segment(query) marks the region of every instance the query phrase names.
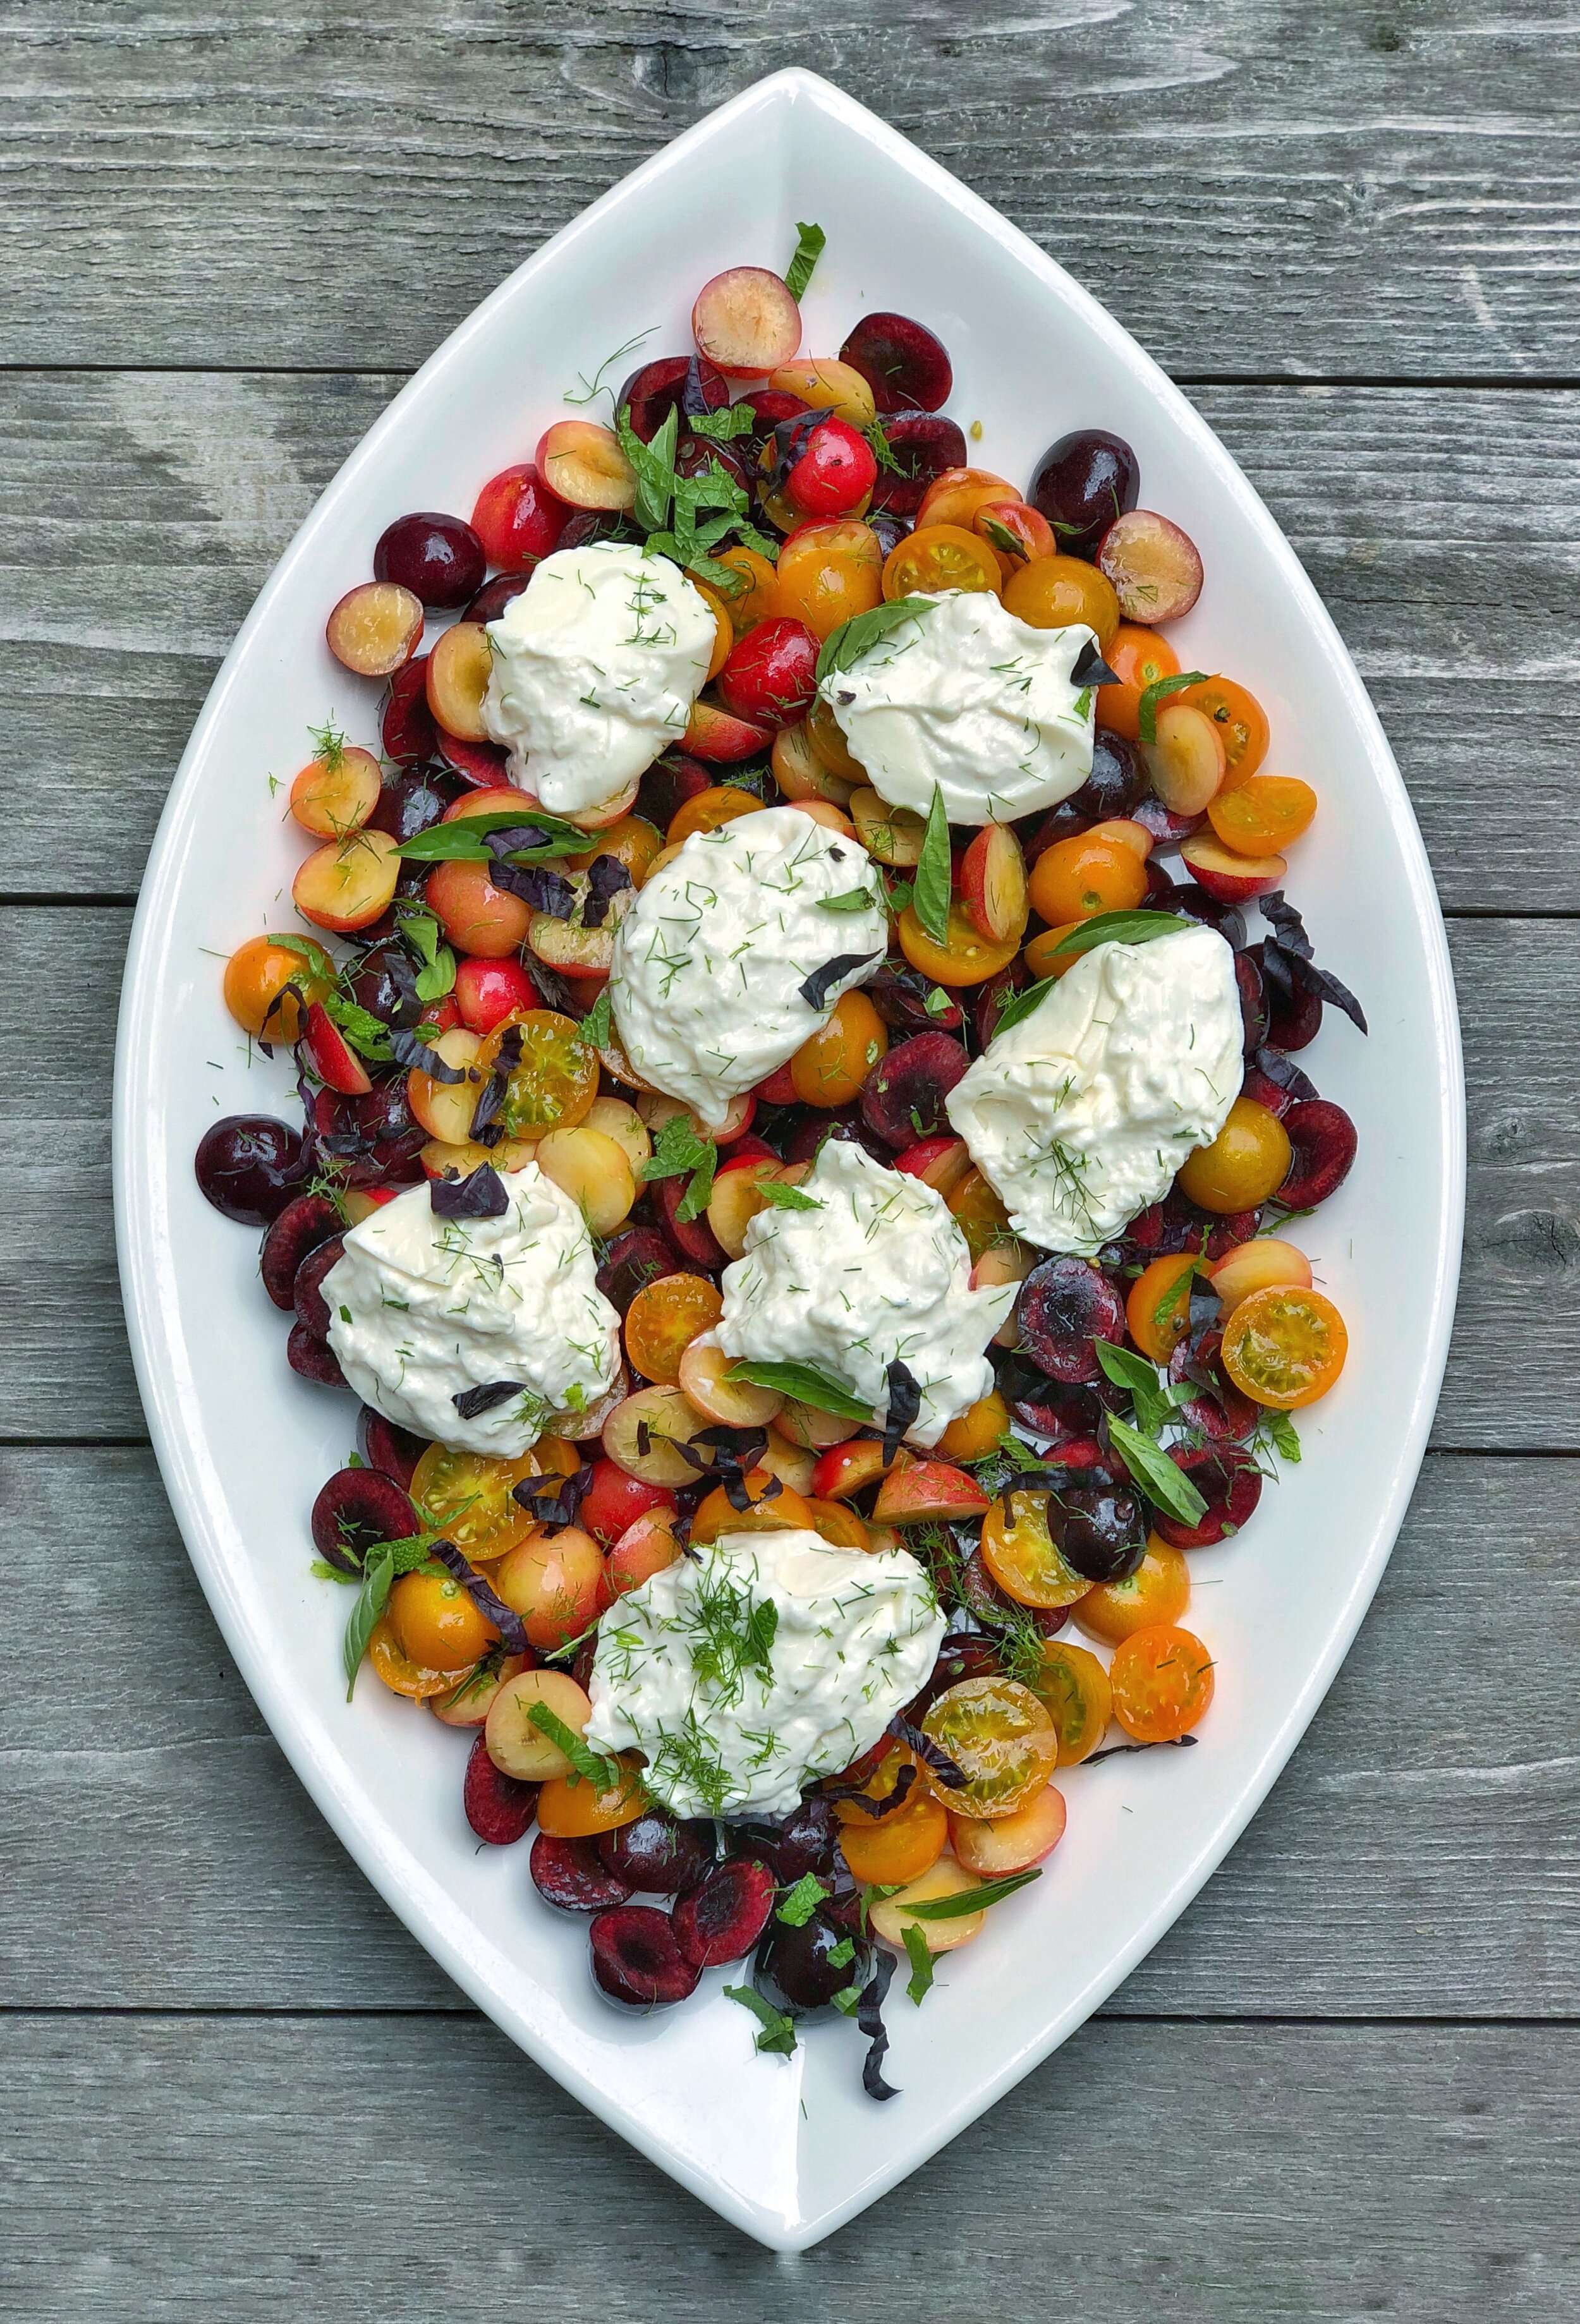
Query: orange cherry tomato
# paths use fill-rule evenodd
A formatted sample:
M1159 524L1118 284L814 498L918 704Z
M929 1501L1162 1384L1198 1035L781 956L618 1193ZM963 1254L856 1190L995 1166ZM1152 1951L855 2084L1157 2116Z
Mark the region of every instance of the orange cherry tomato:
M1095 1586L1074 1608L1074 1618L1091 1634L1115 1646L1140 1629L1177 1623L1187 1607L1190 1594L1188 1564L1185 1553L1154 1532L1149 1537L1141 1565L1123 1580Z
M1081 922L1072 921L1059 924L1043 931L1028 942L1023 955L1027 970L1032 982L1061 978L1072 969L1082 955L1058 949L1064 940Z
M1189 1331L1190 1293L1180 1287L1181 1278L1196 1272L1197 1255L1189 1251L1161 1256L1147 1264L1132 1286L1126 1300L1127 1328L1137 1347L1154 1363L1166 1365L1178 1343Z
M1289 1175L1292 1156L1289 1138L1278 1116L1256 1102L1240 1095L1234 1100L1223 1127L1214 1140L1188 1155L1178 1176L1179 1189L1202 1208L1220 1216L1253 1209L1274 1194Z
M1273 1286L1253 1294L1235 1306L1224 1329L1221 1358L1233 1383L1257 1404L1290 1410L1309 1404L1328 1391L1342 1372L1347 1353L1347 1333L1340 1312L1323 1294L1302 1286Z
M858 1882L886 1886L907 1884L932 1868L943 1853L948 1836L948 1815L940 1799L916 1779L904 1804L880 1820L842 1821L838 1841L849 1869ZM847 1803L838 1803L836 1812Z
M498 1637L497 1629L478 1609L462 1584L446 1572L443 1576L414 1571L397 1579L390 1594L388 1618L397 1643L409 1661L452 1674L475 1665Z
M1096 566L1072 557L1058 555L1037 558L1019 568L1003 588L1005 609L1034 628L1050 630L1079 623L1092 628L1104 652L1116 633L1120 620L1118 599L1113 586Z
M532 1519L513 1497L514 1485L543 1472L539 1460L531 1451L510 1462L436 1444L430 1445L418 1461L410 1489L414 1501L432 1517L435 1527L456 1545L473 1564L498 1559L522 1541L531 1528Z
M596 843L587 850L567 859L567 869L578 872L587 870L598 856L611 856L630 872L633 885L640 888L666 842L655 825L644 818L631 814L596 835Z
M229 958L224 973L223 992L226 1006L237 1024L251 1035L286 1044L296 1043L305 1029L307 1007L334 987L334 978L328 954L305 938L300 951L263 935L244 943Z
M1014 1813L1048 1783L1058 1759L1058 1737L1048 1710L1030 1688L999 1675L964 1681L938 1695L922 1720L923 1730L968 1778L965 1786L947 1784L924 1762L921 1775L953 1812L986 1821Z
M949 1424L938 1442L937 1452L941 1458L956 1462L978 1461L989 1454L1010 1430L1010 1413L1003 1397L995 1388Z
M733 622L723 597L714 589L692 576L692 584L714 613L716 627L707 678L710 680L716 676L727 659L735 641Z
M820 696L814 703L807 717L807 732L812 750L829 774L854 786L866 784L866 771L854 757L828 704Z
M666 844L675 846L695 833L709 832L742 816L761 811L763 802L753 793L736 786L727 784L712 786L683 802L667 828Z
M1169 698L1203 712L1217 726L1226 761L1224 784L1227 788L1256 773L1265 757L1270 740L1270 725L1265 713L1254 696L1232 680L1215 675Z
M1017 499L1017 488L1009 481L985 470L966 467L941 472L929 485L915 519L918 529L938 525L970 527L977 509L991 501Z
M971 530L989 543L998 558L1002 577L1006 581L1026 563L1057 554L1058 543L1050 525L1039 512L1017 499L990 500L978 506L970 521Z
M1160 679L1178 674L1179 663L1174 650L1156 631L1122 622L1104 656L1121 683L1098 688L1095 716L1096 724L1133 742L1139 740L1140 699L1145 687Z
M1169 1743L1197 1726L1209 1706L1214 1693L1213 1661L1202 1641L1189 1631L1167 1624L1135 1631L1115 1649L1109 1672L1114 1715L1128 1735L1140 1743Z
M500 1117L507 1136L531 1139L554 1129L574 1127L586 1118L599 1093L598 1054L583 1039L577 1021L552 1010L531 1010L513 1016L488 1036L476 1062L484 1084L492 1072L506 1025L513 1023L520 1029L520 1062L510 1074Z
M1041 853L1030 867L1030 881L1032 907L1046 922L1063 927L1113 910L1136 908L1148 891L1145 862L1124 843L1086 832L1054 843Z
M807 1499L764 1468L753 1468L741 1478L749 1506L740 1511L723 1486L715 1489L704 1497L694 1517L690 1537L694 1544L706 1545L728 1533L796 1529L818 1531Z
M626 1770L606 1789L579 1775L551 1777L543 1783L535 1803L539 1830L555 1837L588 1837L622 1827L648 1812L649 1801L634 1768Z
M1065 1639L1050 1640L1043 1648L1040 1672L1033 1681L1033 1689L1052 1720L1058 1741L1058 1766L1064 1767L1080 1764L1098 1748L1106 1734L1112 1714L1112 1697L1108 1673L1095 1654Z
M902 539L890 554L882 572L883 597L892 601L914 594L956 590L997 593L1002 586L999 564L991 546L958 524L930 524Z
M784 543L776 572L776 611L803 622L821 641L845 622L882 602L882 547L876 533L866 523L848 519L800 526Z
M1046 1492L1020 1489L995 1499L982 1524L981 1550L993 1581L1019 1602L1049 1609L1072 1604L1092 1585L1067 1562L1050 1530L1049 1517L1050 1496ZM1006 1520L1006 1501L1011 1513Z
M964 1232L974 1262L980 1259L985 1251L1012 1242L1008 1213L998 1194L980 1170L973 1167L946 1198L947 1206Z
M777 617L781 610L778 601L776 568L772 561L759 551L742 546L720 549L714 559L744 577L746 586L743 591L725 599L734 632L737 639L762 621Z
M679 1380L680 1360L691 1342L715 1326L722 1314L723 1304L718 1289L704 1277L690 1273L677 1273L659 1277L644 1286L631 1303L625 1317L624 1331L627 1356L635 1370L654 1384L671 1385Z
M438 1670L413 1663L402 1650L387 1611L375 1624L368 1638L367 1654L377 1677L391 1690L411 1700L421 1702L451 1691L457 1683L455 1670Z
M984 982L1009 965L1019 949L1018 937L996 943L982 935L958 901L951 903L946 943L940 946L925 932L911 906L901 914L897 927L901 946L910 963L935 982L948 987L964 987Z
M1216 835L1225 846L1248 858L1278 853L1304 834L1315 816L1317 802L1314 789L1299 779L1252 775L1235 781L1226 774L1225 786L1208 805L1207 816Z
M870 1073L887 1052L888 1030L871 1001L859 990L843 994L826 1024L814 1033L789 1062L796 1098L805 1105L830 1110L848 1104L856 1097Z

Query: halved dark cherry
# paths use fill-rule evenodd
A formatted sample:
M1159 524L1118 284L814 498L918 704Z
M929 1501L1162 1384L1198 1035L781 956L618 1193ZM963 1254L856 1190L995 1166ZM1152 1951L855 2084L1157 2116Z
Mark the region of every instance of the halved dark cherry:
M1026 496L1053 528L1058 552L1092 560L1104 533L1116 518L1137 506L1141 469L1134 451L1123 438L1101 429L1074 430L1057 440L1039 461Z
M750 486L751 473L746 460L736 445L721 443L693 435L682 435L677 446L674 466L677 474L687 479L707 475L716 464L744 491Z
M308 1193L295 1196L270 1225L263 1240L259 1268L267 1296L277 1307L289 1312L294 1308L294 1280L302 1259L318 1245L341 1232L343 1222L336 1205L326 1195Z
M858 1144L876 1160L892 1165L894 1152L890 1143L872 1131L862 1119L857 1108L830 1111L809 1110L797 1125L785 1146L784 1159L792 1163L815 1161L824 1144L829 1140Z
M1289 1173L1278 1193L1277 1201L1291 1211L1308 1210L1327 1199L1346 1178L1355 1158L1358 1139L1354 1124L1342 1106L1316 1098L1293 1104L1282 1114L1282 1124L1295 1152Z
M408 589L427 607L457 608L465 604L484 582L487 562L482 542L469 523L459 517L439 512L419 512L399 518L387 527L375 546L373 563L375 581L394 583Z
M698 1969L717 1967L745 1958L761 1936L774 1905L775 1885L772 1872L755 1858L742 1856L717 1866L698 1886L679 1899L672 1915L673 1936L683 1956Z
M331 1314L321 1287L324 1278L344 1253L344 1235L338 1232L310 1251L298 1268L293 1287L293 1302L299 1321L319 1338L327 1340Z
M360 1571L366 1552L377 1545L411 1538L420 1531L417 1513L408 1495L390 1476L368 1467L346 1467L334 1473L320 1489L312 1507L310 1530L321 1558L346 1572Z
M707 1877L716 1860L715 1828L710 1820L681 1821L657 1808L627 1824L598 1836L594 1845L605 1869L628 1885L628 1891L672 1895L695 1886Z
M498 619L510 603L525 590L531 576L530 571L498 574L484 584L462 612L461 620L485 625Z
M667 1239L655 1229L640 1227L624 1230L610 1241L596 1277L597 1286L623 1317L637 1295L650 1282L675 1271L675 1254Z
M793 1811L781 1817L757 1820L735 1828L737 1837L750 1852L763 1860L779 1884L789 1887L809 1872L820 1877L832 1871L836 1859L838 1827L831 1801L816 1793L807 1795Z
M273 1222L298 1193L308 1163L302 1138L282 1120L261 1115L236 1115L213 1123L199 1141L193 1163L199 1188L212 1206L236 1222L262 1227Z
M1260 966L1247 950L1235 953L1234 964L1243 1028L1243 1053L1248 1058L1266 1042L1268 1019L1267 1004Z
M1201 828L1206 819L1205 816L1178 813L1168 808L1155 797L1149 796L1139 801L1132 811L1132 817L1150 832L1158 844L1178 842ZM1168 876L1160 866L1149 862L1150 887L1153 879L1167 880Z
M1147 1528L1141 1503L1132 1492L1097 1486L1067 1488L1059 1497L1059 1545L1067 1563L1094 1583L1109 1583L1124 1578L1139 1568L1144 1554Z
M708 1272L716 1272L728 1263L727 1256L713 1234L704 1215L693 1221L680 1221L677 1214L689 1181L680 1176L653 1181L652 1192L666 1233L684 1260Z
M748 407L753 415L754 433L759 438L766 436L773 428L811 408L803 399L785 391L762 389L750 392L737 401Z
M386 782L369 820L370 826L385 832L402 843L439 822L461 788L451 776L428 765L406 770ZM437 734L430 740L430 750L437 749Z
M688 1997L699 1982L700 1969L681 1951L670 1915L655 1907L626 1904L598 1913L589 1926L593 1973L597 1985L611 1999L627 2006L647 2009L676 2004Z
M559 535L557 547L563 550L605 540L635 542L644 538L623 512L584 509L572 510Z
M1132 817L1149 789L1149 779L1135 745L1106 729L1097 728L1094 736L1092 774L1067 804L1090 822Z
M730 401L729 383L712 363L701 355L656 358L642 365L624 384L615 401L616 413L629 406L631 429L642 443L650 443L672 410L679 412L682 424L689 417L723 409Z
M382 724L382 742L384 757L399 762L416 762L430 757L436 747L436 724L425 696L428 655L420 655L403 665L391 678Z
M467 789L494 789L508 785L507 754L503 747L488 742L458 737L439 727L437 732L439 752L443 763Z
M1178 1409L1184 1425L1215 1442L1243 1442L1250 1437L1257 1425L1260 1409L1229 1380L1219 1360L1223 1333L1213 1328L1183 1339L1174 1351L1168 1368L1169 1381L1177 1387L1194 1387L1197 1391Z
M931 482L945 471L967 465L966 439L957 424L938 414L918 410L903 412L885 418L884 428L888 444L899 466L897 470L881 466L873 495L873 508L914 518Z
M480 1840L494 1846L512 1845L520 1840L533 1823L539 1787L536 1784L512 1777L498 1769L487 1753L485 1737L479 1732L473 1744L464 1776L463 1808L468 1823Z
M602 1862L592 1840L585 1838L559 1838L540 1831L532 1845L529 1868L535 1887L547 1903L564 1912L598 1914L624 1904L633 1892L627 1884L608 1870Z
M1182 1550L1207 1546L1243 1528L1259 1503L1264 1479L1252 1454L1234 1443L1222 1443L1206 1446L1171 1448L1170 1457L1189 1478L1208 1505L1201 1523L1192 1527L1161 1510L1154 1511L1153 1525L1165 1539Z
M1117 1288L1097 1267L1071 1254L1043 1260L1026 1278L1018 1298L1017 1317L1021 1344L1052 1380L1065 1384L1086 1384L1104 1378L1093 1344L1099 1338L1119 1345L1125 1336L1124 1303Z
M688 753L676 750L665 753L643 776L636 812L664 831L686 801L715 787L717 774Z
M287 1360L292 1370L300 1376L319 1385L344 1388L347 1385L333 1351L324 1340L300 1321L292 1325L287 1342Z
M886 962L861 989L890 1028L912 1032L936 1031L947 1032L958 1028L965 1019L957 1001L912 967ZM929 996L946 1005L929 1008Z
M354 1002L387 1026L411 1029L418 1024L424 1008L416 992L417 967L411 955L399 942L375 944L364 953L350 978L349 990Z
M395 1425L366 1405L359 1415L358 1427L361 1450L370 1468L393 1480L402 1489L409 1489L418 1462L428 1448L426 1440Z
M968 1060L962 1044L943 1033L921 1033L891 1049L864 1084L860 1102L862 1116L868 1128L897 1152L948 1126L943 1102L966 1072Z
M985 1049L995 1036L1003 1004L1009 995L1023 988L1028 980L1023 960L1018 959L978 988L972 998L974 1036L978 1052Z
M862 318L840 349L839 357L869 382L878 412L885 414L909 410L936 414L948 399L953 384L952 364L942 341L924 325L896 312L878 311Z

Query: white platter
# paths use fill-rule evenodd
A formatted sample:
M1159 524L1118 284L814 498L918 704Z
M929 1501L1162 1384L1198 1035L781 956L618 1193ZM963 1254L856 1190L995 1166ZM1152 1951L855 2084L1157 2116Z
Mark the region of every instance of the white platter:
M199 1576L239 1666L290 1761L359 1866L447 1971L540 2064L678 2181L761 2242L791 2251L825 2236L927 2159L1076 2028L1175 1920L1255 1812L1321 1700L1373 1592L1415 1480L1443 1371L1456 1277L1464 1183L1464 1098L1451 970L1425 853L1396 766L1354 669L1316 595L1261 502L1189 405L1118 326L1028 240L877 119L812 75L790 70L749 89L654 158L536 254L431 357L350 458L285 555L231 649L186 752L157 835L136 918L121 1014L115 1093L115 1185L121 1271L138 1378L164 1480ZM254 1237L208 1208L192 1179L193 1145L218 1113L293 1110L284 1065L247 1064L220 1003L218 959L260 926L289 926L289 881L298 856L266 780L301 763L306 729L333 710L356 742L376 740L376 694L332 662L322 641L326 610L362 577L383 525L408 508L469 509L482 479L530 451L568 387L648 324L643 355L685 347L694 290L728 263L785 264L801 217L820 220L829 241L806 305L808 349L832 352L864 306L913 312L938 330L956 363L955 417L983 424L972 457L1016 479L1070 426L1113 427L1139 450L1144 502L1184 523L1206 558L1205 596L1172 635L1186 667L1223 668L1252 686L1273 718L1273 770L1310 779L1323 804L1289 879L1323 958L1363 996L1372 1029L1364 1042L1335 1012L1303 1064L1358 1121L1361 1157L1350 1181L1302 1233L1353 1333L1347 1377L1305 1422L1306 1461L1269 1493L1245 1537L1195 1556L1196 1622L1215 1652L1217 1696L1196 1752L1121 1760L1065 1776L1070 1830L1042 1881L1004 1905L919 2011L894 1987L889 2072L903 2095L882 2107L863 2097L855 2028L815 2028L791 2061L754 2057L752 2023L709 1977L693 2003L651 2019L622 2017L592 1991L583 1932L538 1903L520 1849L478 1852L459 1812L464 1744L365 1679L350 1709L337 1674L345 1595L310 1578L305 1519L318 1484L346 1457L355 1406L289 1373L282 1323L257 1285Z

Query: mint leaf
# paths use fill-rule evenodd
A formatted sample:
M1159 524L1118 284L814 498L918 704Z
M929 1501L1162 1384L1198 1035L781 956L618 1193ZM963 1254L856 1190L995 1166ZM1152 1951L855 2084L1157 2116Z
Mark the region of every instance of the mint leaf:
M848 1387L813 1366L798 1361L752 1362L738 1361L732 1364L727 1377L779 1392L792 1399L843 1417L868 1423L873 1418L871 1406L862 1402Z
M677 483L673 462L679 428L679 407L672 408L649 443L643 443L630 426L630 412L628 405L620 410L616 423L617 438L636 477L635 521L648 533L667 524Z
M1260 1433L1267 1438L1278 1456L1293 1464L1298 1464L1302 1457L1300 1441L1291 1416L1288 1411L1265 1407L1261 1416Z
M723 1988L725 1997L749 2009L759 2021L761 2029L755 2038L755 2049L760 2052L775 2052L788 2056L793 2052L797 2045L796 2029L793 2019L776 2009L761 1995L750 1987L726 1987Z
M964 1892L905 1904L899 1908L909 1917L922 1920L944 1920L970 1915L997 1903L1042 1876L1035 1868Z
M349 1046L360 1056L374 1062L386 1062L392 1057L388 1027L379 1019L336 991L324 995L323 1007Z
M698 1135L688 1113L683 1112L672 1116L661 1125L651 1157L642 1165L640 1176L646 1181L683 1175L702 1167L705 1153L717 1150Z
M1139 738L1143 744L1155 744L1157 711L1160 704L1169 696L1206 680L1208 675L1197 669L1154 680L1142 690L1140 699L1138 716Z
M952 863L948 824L941 789L935 782L920 856L915 871L911 908L926 934L940 946L947 942L952 886Z
M559 1749L570 1764L573 1773L568 1780L571 1783L585 1779L593 1783L600 1792L610 1790L627 1779L627 1772L616 1759L599 1754L542 1702L532 1705L528 1713L529 1723Z
M1108 1422L1109 1439L1137 1484L1151 1501L1187 1526L1197 1526L1206 1513L1206 1502L1189 1479L1158 1444L1122 1420L1111 1416Z
M824 1206L820 1199L806 1194L799 1187L777 1179L762 1179L758 1182L758 1190L767 1206L785 1210L821 1210Z
M677 1206L676 1216L680 1222L691 1222L706 1211L710 1201L716 1167L717 1148L710 1142L706 1145L703 1157L689 1181L686 1194Z
M744 401L715 411L700 414L688 420L688 433L713 441L729 441L737 437L753 434L755 425L755 417L750 402Z
M909 1997L918 2006L932 1987L934 1977L934 1958L922 1930L912 1922L907 1922L902 1930L902 1938L911 1971L906 1988Z
M1057 954L1080 954L1108 942L1140 944L1201 925L1187 917L1158 911L1120 910L1099 914L1077 925L1053 948Z
M875 907L879 899L871 889L859 888L842 892L838 895L817 899L818 908L834 913L849 913Z
M580 1037L587 1045L598 1049L608 1047L613 1037L612 1005L608 988L606 984L581 1022Z
M811 1872L801 1877L789 1890L779 1905L777 1918L791 1927L802 1927L810 1920L818 1904L830 1894Z
M799 302L805 294L818 259L826 247L827 238L825 231L818 225L798 222L799 239L797 248L784 278L791 296Z
M912 595L884 603L850 619L832 632L819 650L815 674L818 682L852 667L866 651L907 621L917 620L932 610L934 600L928 596Z

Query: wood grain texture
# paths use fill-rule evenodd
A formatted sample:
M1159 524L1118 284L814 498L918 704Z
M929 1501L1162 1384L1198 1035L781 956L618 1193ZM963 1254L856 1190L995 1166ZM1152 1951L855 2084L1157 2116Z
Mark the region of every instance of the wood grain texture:
M150 13L134 0L28 11L11 0L0 145L8 286L0 359L36 364L411 365L547 234L710 107L784 64L811 66L877 110L1065 262L1170 369L1194 375L1575 373L1579 334L1572 161L1577 87L1574 21L1551 0L1511 12L1486 0L1068 0L1055 11L1028 11L1019 0L873 0L834 11L811 0L482 0L437 12L420 0L375 0L349 15L319 0L259 12L188 0Z
M1469 1092L1470 1171L1465 1255L1455 1340L1433 1442L1446 1449L1580 1449L1580 1413L1572 1388L1580 1363L1580 924L1571 920L1473 920L1451 922L1450 939L1464 1019ZM120 971L131 915L114 906L63 909L39 907L0 911L0 976L8 990L49 992L54 1034L72 1072L39 1082L36 1023L23 1011L0 1019L0 1164L9 1167L9 1200L0 1212L0 1403L5 1435L105 1438L145 1433L125 1345L115 1260L108 1172L108 1092ZM236 1229L238 1268L252 1264L247 1231Z
M1580 2090L1580 2034L1574 2029L1089 2026L869 2216L812 2252L787 2261L752 2246L618 2143L481 2022L425 2019L367 2023L15 2020L2 2028L12 2221L0 2257L0 2297L25 2324L222 2317L230 2324L288 2314L300 2324L526 2314L547 2297L571 2324L644 2324L681 2314L702 2324L842 2324L855 2314L917 2324L1065 2312L1128 2324L1341 2324L1375 2314L1562 2324L1580 2314L1573 2109Z
M1113 2015L1359 2016L1572 2015L1580 1971L1580 1730L1572 1678L1580 1645L1580 1567L1571 1462L1433 1456L1367 1625L1297 1757L1222 1872L1108 2006ZM0 1632L0 2007L462 2008L467 2006L348 1862L275 1749L206 1611L145 1450L78 1448L0 1452L0 1505L16 1603L54 1600L62 1618L42 1641L26 1627ZM1063 1779L1076 1816L1085 1787L1123 1785L1125 1761ZM457 1816L465 1741L434 1731L431 1748L454 1756ZM1193 1619L1211 1637L1211 1593L1201 1591ZM115 1640L114 1652L84 1653L86 1637Z
M0 505L7 527L0 637L0 706L19 777L0 835L0 894L132 893L171 778L218 662L271 567L321 489L400 383L399 377L0 374ZM1580 534L1580 474L1574 460L1580 393L1280 388L1197 390L1195 400L1269 502L1334 613L1389 726L1449 909L1580 909L1580 826L1570 808L1568 757L1555 739L1580 704L1575 540ZM347 675L332 707L373 742L377 689Z

